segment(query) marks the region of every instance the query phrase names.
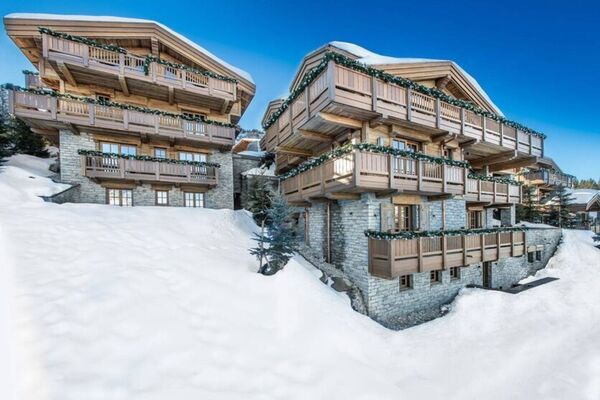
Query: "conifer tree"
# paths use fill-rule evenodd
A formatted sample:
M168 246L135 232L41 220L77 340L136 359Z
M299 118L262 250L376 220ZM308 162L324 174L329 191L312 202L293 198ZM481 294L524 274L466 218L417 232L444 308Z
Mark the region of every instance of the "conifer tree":
M252 214L255 221L260 225L266 222L267 216L267 212L271 205L271 200L273 196L273 192L269 183L267 180L261 177L253 177L252 182L247 194L246 201L246 207Z
M38 157L46 158L49 157L49 153L46 148L47 144L46 140L40 135L32 131L30 127L18 118L11 118L7 125L8 134L12 143L14 153L20 153L32 155Z
M572 219L571 213L570 206L574 200L570 193L564 186L560 185L555 192L555 203L552 207L552 210L550 214L550 222L554 225L561 228L565 227L569 227L572 223L573 217Z
M540 218L540 212L538 207L539 203L535 197L535 187L531 185L526 185L522 187L523 200L523 204L518 204L516 208L517 218L520 221L535 222L539 222Z
M6 123L6 116L2 113L0 113L0 166L4 163L6 158L12 154L12 144L7 130Z

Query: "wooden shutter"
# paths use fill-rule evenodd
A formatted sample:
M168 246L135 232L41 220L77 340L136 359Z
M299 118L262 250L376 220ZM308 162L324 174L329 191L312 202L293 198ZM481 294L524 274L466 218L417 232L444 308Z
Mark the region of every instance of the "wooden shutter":
M420 206L418 205L413 205L412 208L412 216L413 220L411 221L414 230L420 230Z
M380 219L381 231L390 231L394 230L394 205L391 203L382 203L380 207Z

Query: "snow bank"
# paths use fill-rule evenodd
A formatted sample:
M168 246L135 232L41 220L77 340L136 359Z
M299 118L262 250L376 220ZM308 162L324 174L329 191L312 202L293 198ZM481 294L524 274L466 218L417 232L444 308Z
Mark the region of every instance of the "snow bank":
M270 278L255 274L256 262L247 252L255 226L245 211L144 207L126 209L100 205L39 203L31 198L30 180L25 172L19 176L0 173L0 199L7 195L7 178L21 195L0 207L1 253L0 327L13 334L0 337L0 352L13 348L11 363L2 357L7 371L20 371L4 390L13 390L17 399L242 399L482 399L600 399L600 323L600 251L592 246L589 232L565 231L565 240L547 269L537 275L559 277L558 281L515 295L474 289L464 290L446 317L400 332L389 331L351 310L346 300L317 280L314 271L293 259L284 271Z
M144 19L109 16L70 15L52 14L26 13L13 13L5 16L5 18L26 19L58 20L65 21L80 21L103 22L147 23L154 24L165 30L170 34L176 37L218 63L254 84L252 76L247 72L228 63L186 37L174 31L168 27L156 21Z
M372 52L362 47L352 43L337 41L333 41L328 44L355 55L360 58L356 60L364 64L374 66L388 64L423 63L421 62L447 62L452 63L478 91L482 94L498 115L504 116L501 110L493 102L489 96L475 78L468 73L459 65L453 61L447 60L420 58L405 58L385 56Z

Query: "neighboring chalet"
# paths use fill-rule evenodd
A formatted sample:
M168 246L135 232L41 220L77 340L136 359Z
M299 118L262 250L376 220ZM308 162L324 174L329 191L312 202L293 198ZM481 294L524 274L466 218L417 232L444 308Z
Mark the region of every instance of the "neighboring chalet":
M271 101L264 115L262 149L276 153L276 170L281 176L281 188L290 203L298 207L307 247L345 272L361 290L370 316L388 326L405 325L434 314L462 288L469 284L493 288L506 288L546 263L560 237L559 230L525 231L515 227L515 205L521 202L521 185L510 171L537 164L544 156L544 135L506 119L477 82L453 61L396 58L381 56L349 43L332 42L310 53L303 59L290 87L290 98Z
M543 157L530 167L522 169L518 174L519 180L524 184L534 187L533 195L536 202L542 202L560 186L570 189L574 186L575 180L574 176L564 173L552 158L548 157Z
M580 229L591 229L599 233L600 223L600 190L590 189L570 189L567 191L572 201L569 205L569 209L574 217L574 227ZM558 204L558 198L550 196L542 205L550 210Z
M58 145L60 156L60 178L62 182L78 185L78 200L82 202L105 203L125 206L144 205L233 208L233 178L231 149L235 141L238 122L255 94L255 85L247 73L227 63L183 36L154 21L127 18L36 14L9 14L3 20L9 36L39 72L26 74L26 88L15 88L9 92L10 111L31 126L32 130L45 136Z

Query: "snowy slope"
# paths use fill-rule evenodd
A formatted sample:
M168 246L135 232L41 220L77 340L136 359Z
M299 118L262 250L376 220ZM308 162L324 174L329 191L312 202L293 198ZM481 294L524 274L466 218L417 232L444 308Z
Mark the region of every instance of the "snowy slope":
M46 182L22 170L22 182L15 173L0 173L0 199L9 190L7 182L24 192L0 206L0 328L0 353L10 357L0 357L0 398L5 399L326 399L533 399L600 399L600 300L600 251L592 247L589 232L566 231L566 239L548 269L539 275L559 276L560 280L517 295L472 289L463 291L448 316L401 332L389 331L351 310L346 300L319 282L312 270L296 259L274 277L263 277L253 272L257 264L247 253L255 227L245 212L145 207L127 209L98 205L59 205L37 202L34 194L49 191Z

